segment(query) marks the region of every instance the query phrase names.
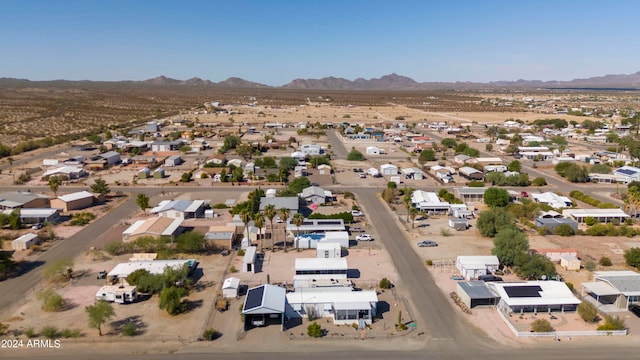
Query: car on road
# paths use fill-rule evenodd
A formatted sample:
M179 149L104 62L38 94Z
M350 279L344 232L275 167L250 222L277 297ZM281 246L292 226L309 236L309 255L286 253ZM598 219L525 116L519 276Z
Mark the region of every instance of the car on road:
M375 239L369 234L363 234L356 236L355 240L356 239L358 241L372 241Z
M424 240L419 242L416 244L420 247L434 247L438 246L437 242L432 240Z
M352 216L357 217L361 217L365 215L359 210L352 210L351 213Z
M363 228L359 227L355 226L357 227L351 227L348 229L352 232L364 232L365 230Z
M359 173L359 177L362 178L366 178L366 173Z

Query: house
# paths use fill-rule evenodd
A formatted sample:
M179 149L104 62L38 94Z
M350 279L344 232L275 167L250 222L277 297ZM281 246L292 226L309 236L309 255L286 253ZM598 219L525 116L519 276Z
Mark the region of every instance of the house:
M562 211L562 215L567 218L571 218L579 223L584 223L587 218L593 218L596 222L603 223L609 223L613 221L620 223L624 223L626 219L631 217L621 209L604 209L594 208L592 209L565 209Z
M503 163L501 158L497 157L479 157L474 159L470 160L470 163L474 164L489 165L502 165Z
M347 260L344 258L295 258L295 274L293 279L294 287L306 287L315 282L327 280L346 280L348 269Z
M49 169L43 174L42 178L47 179L53 176L64 178L71 180L78 179L84 177L88 175L86 171L80 166L58 166L53 168Z
M23 208L19 209L20 213L20 218L23 225L30 225L35 224L50 223L54 224L60 221L61 210L56 208ZM13 210L11 209L7 209L2 211L5 215L10 215Z
M226 279L225 279L222 286L222 294L223 298L235 298L238 296L239 292L240 283L240 279L234 277L230 277Z
M184 161L180 155L171 155L173 156L169 156L165 161L164 166L169 167L173 167L181 165Z
M380 166L380 172L383 176L387 175L388 176L398 175L398 167L392 164L383 164L381 165Z
M310 203L318 205L323 204L327 202L327 198L331 199L333 197L331 192L323 189L317 186L309 186L311 187L304 188L298 196L303 199L308 203Z
M380 149L378 147L372 146L368 146L367 148L366 146L366 151L365 151L367 155L380 155L381 153Z
M304 316L331 318L335 325L345 325L358 324L358 328L363 329L368 325L372 324L373 319L376 315L378 299L377 294L375 290L368 290L354 291L354 289L347 287L334 289L320 288L313 288L297 289L294 291L286 294L287 302L290 306L291 310L287 315L293 318L300 318Z
M459 154L454 157L454 162L458 164L462 165L469 162L469 161L473 159L471 156L468 156L463 154Z
M164 200L150 210L150 214L152 214L163 217L167 217L176 219L180 218L184 219L197 218L204 218L205 207L208 205L208 201L202 200Z
M233 166L237 168L241 168L243 167L245 162L241 159L237 158L229 160L227 162L228 167L229 166Z
M421 190L414 190L411 195L411 205L420 211L426 211L433 214L447 214L450 210L450 205L448 202L444 202L440 200L435 192L429 192Z
M0 194L0 209L5 210L5 209L28 208L46 208L50 207L50 201L49 196L33 193L29 191L18 191L16 192L9 192Z
M246 330L253 326L266 326L270 324L279 324L284 331L285 310L286 300L286 288L268 284L258 286L248 289L241 311L244 319L244 329Z
M206 162L208 163L212 163L218 165L225 165L226 163L226 157L224 154L220 154L218 153L208 160Z
M230 170L226 168L222 167L204 167L197 170L193 173L194 178L199 179L208 178L212 178L214 182L222 182L222 174L223 170L226 174L230 174Z
M100 288L96 293L95 299L98 301L103 301L112 302L120 304L131 303L136 301L137 297L137 287L129 285L108 285Z
M531 196L533 200L540 203L544 203L556 209L571 207L573 204L572 200L565 196L561 196L556 194L552 192L547 192L543 193L532 193Z
M506 313L516 313L528 312L539 313L555 311L556 312L567 312L576 311L577 306L582 302L576 298L564 282L556 281L529 281L525 282L491 282L486 284L500 297L497 308Z
M464 202L462 203L473 203L478 202L482 203L484 200L484 194L487 189L486 187L464 187L462 188L454 188L454 192L455 196Z
M309 219L305 218L303 223L299 227L294 224L289 218L287 222L286 228L288 232L294 232L303 234L310 233L320 234L324 233L339 232L343 232L346 230L343 219Z
M330 166L326 164L321 164L320 166L319 164L317 168L319 176L320 175L330 175L332 170L331 171L331 166Z
M596 306L600 311L607 312L617 312L627 310L630 304L637 303L640 296L640 274L632 271L595 271L593 282L582 283L583 287L581 293L583 298Z
M494 271L498 269L499 263L497 256L492 255L490 256L458 256L455 263L456 267L460 272L460 274L469 280L471 279L475 279L482 275L492 274Z
M250 246L245 249L245 253L243 257L242 266L242 272L246 272L255 273L256 271L257 248L258 247L252 246Z
M181 259L177 260L135 260L124 263L120 263L113 268L107 275L110 279L126 279L129 275L135 271L143 269L147 271L151 274L163 274L166 268L171 268L177 271L184 268L187 268L187 276L189 276L197 267L199 263L193 259Z
M107 166L112 166L116 164L120 163L121 160L120 153L119 153L115 151L111 151L100 154L99 157L105 160Z
M289 209L290 213L290 217L299 212L299 197L295 196L293 197L277 197L273 198L261 197L259 210L262 212L267 205L274 205L277 211L283 208Z
M623 166L612 171L612 175L617 175L623 177L625 183L629 183L633 181L640 181L640 168L632 166Z
M320 155L322 154L322 150L320 145L312 144L304 144L300 146L299 151L303 153L304 153L305 156L315 156Z
M543 255L553 262L560 262L562 256L570 256L577 257L577 250L572 248L542 248L538 249L531 249L532 253L537 253Z
M23 235L12 241L12 250L26 250L30 248L31 246L39 244L39 240L37 235L33 233L27 233Z
M210 226L205 236L205 240L211 245L212 245L217 249L232 249L235 241L236 241L238 233L238 226L216 225L218 226Z
M316 258L342 258L342 245L338 242L334 242L322 241L317 243L316 250Z
M346 231L328 231L330 232L318 233L309 233L303 234L294 238L294 247L299 249L310 248L318 248L319 244L328 243L336 243L340 245L340 247L349 248L349 233Z
M485 173L490 172L505 172L507 171L507 167L504 165L486 165L482 168Z
M484 174L483 172L471 167L465 166L464 166L458 169L458 174L468 180L483 180L484 178Z
M181 226L183 219L181 218L157 217L153 217L145 220L138 220L123 232L123 242L128 242L133 241L141 237L151 236L154 237L167 237L174 239L184 230Z
M63 212L68 213L69 211L87 208L93 205L96 199L93 194L86 191L82 191L59 196L51 200L51 208L60 208Z

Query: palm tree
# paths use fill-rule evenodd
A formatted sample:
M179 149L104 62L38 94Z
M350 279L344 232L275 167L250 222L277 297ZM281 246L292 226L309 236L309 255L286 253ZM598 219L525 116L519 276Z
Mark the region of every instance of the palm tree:
M55 176L51 176L50 178L49 176L48 184L51 190L54 194L54 197L57 197L57 192L59 188L60 184L60 180L59 178Z
M299 227L303 224L305 219L303 215L299 213L297 213L293 216L292 221L294 225L295 223L297 230L297 235L299 241L300 233ZM296 246L298 250L299 250L299 246Z
M412 223L412 229L414 228L415 220L419 212L415 207L410 207L408 211L408 214L411 219Z
M251 214L247 211L243 211L240 215L241 218L245 226L246 234L247 239L250 244L249 231L248 225L251 220Z
M265 219L264 215L258 212L253 217L255 226L258 227L259 232L260 246L260 250L262 253L263 249L263 243L262 228L264 227Z
M266 205L263 211L265 217L270 221L271 233L272 247L272 251L275 251L274 239L273 228L273 220L275 217L277 213L275 206L276 205L270 204Z
M283 240L284 244L284 250L286 253L287 249L287 238L286 240L287 234L286 235L287 229L287 223L290 214L289 209L285 208L282 208L278 210L278 215L285 225L284 228L284 236Z

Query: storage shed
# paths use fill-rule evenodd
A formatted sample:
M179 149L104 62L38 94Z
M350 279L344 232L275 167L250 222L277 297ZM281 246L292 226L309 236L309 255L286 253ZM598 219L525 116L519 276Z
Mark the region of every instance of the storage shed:
M336 242L326 242L318 242L316 248L316 258L341 258L342 252L341 248L341 244Z
M576 256L572 255L562 255L560 259L560 265L566 270L580 270L581 265L581 261Z
M12 249L15 250L25 250L29 249L32 245L34 245L38 244L39 240L37 235L33 233L28 233L23 235L12 241Z
M256 255L257 247L253 246L250 246L245 249L245 254L243 258L242 267L242 271L244 272L248 272L255 273L256 271L255 267L256 263L256 259L257 257Z
M456 260L456 267L465 278L466 279L473 279L478 278L478 276L489 274L498 269L499 263L497 256L490 255L492 256L458 256Z
M238 294L240 283L240 279L234 277L230 277L226 279L225 279L223 283L222 290L222 296L225 298L234 298L238 296Z
M392 164L382 164L384 165L380 165L380 173L383 175L397 175L398 173L398 167Z

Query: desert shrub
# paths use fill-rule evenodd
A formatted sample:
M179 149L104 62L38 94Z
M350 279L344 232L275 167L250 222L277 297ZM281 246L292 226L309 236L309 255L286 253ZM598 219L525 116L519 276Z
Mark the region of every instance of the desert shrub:
M432 266L433 264L433 260L429 259L430 260L426 260L426 263L428 266Z
M588 226L593 226L596 222L595 218L591 217L586 217L584 220L585 224Z
M29 339L37 336L37 333L36 333L34 328L32 327L28 327L24 329L23 334Z
M389 280L385 277L386 278L382 278L379 283L379 287L382 289L390 289L392 284L391 284L390 280Z
M450 230L446 228L442 228L440 232L442 236L447 237L451 236L453 235L451 231Z
M602 256L599 260L599 265L604 266L612 266L612 262L610 258L605 256Z
M366 160L363 154L354 148L352 148L352 149L348 154L346 158L346 160L351 161L362 161Z
M171 315L176 315L184 312L187 308L187 304L181 300L182 298L188 295L188 290L184 288L172 287L166 287L160 292L159 299L159 308L167 311Z
M123 250L122 242L118 241L114 241L108 243L104 245L104 249L108 254L112 256L116 256L122 254Z
M230 272L233 273L239 272L238 271L236 267L232 265L229 269Z
M355 199L355 197L353 193L349 191L345 191L343 195L345 199Z
M136 335L137 327L135 323L131 322L123 326L121 331L122 335L131 337Z
M314 322L308 326L307 331L308 336L316 338L322 337L323 335L323 330L319 324L315 322Z
M624 330L626 327L625 320L617 316L608 315L604 315L605 323L602 325L598 326L597 330L605 331Z
M96 215L92 213L88 212L80 212L72 215L72 218L68 225L77 226L82 226L88 224L88 223L96 218Z
M536 319L531 325L531 329L535 332L552 332L555 330L554 329L549 321L545 319Z
M546 179L542 177L537 177L532 180L532 185L535 186L543 186L547 185Z
M60 337L65 338L79 338L82 334L80 329L63 329L60 333Z
M204 341L212 341L218 337L219 335L219 334L215 329L211 328L209 328L204 331L202 336Z
M573 283L569 282L564 283L566 284L567 288L573 292L574 292L575 289Z
M592 323L598 321L599 318L597 308L592 304L588 302L582 302L582 303L578 305L577 310L578 313L581 318L586 322Z
M630 249L625 251L624 254L625 261L629 266L636 267L636 268L640 267L640 248L632 248Z
M217 203L212 206L213 209L225 209L229 208L226 204L222 203Z
M0 324L0 335L5 335L7 332L9 328L9 324L1 323Z
M46 289L41 291L36 294L37 299L42 302L42 309L46 312L58 312L64 310L65 301L62 296L57 293L51 289Z
M587 259L584 264L584 268L589 271L594 271L596 267L596 265L594 261L590 259Z
M243 256L245 255L245 251L244 249L240 249L237 251L237 255L239 256Z
M566 237L569 236L573 236L575 232L571 226L567 224L561 224L554 229L554 233L557 235Z
M41 332L40 330L40 335L50 339L56 338L60 336L58 329L54 326L50 325L42 328Z

